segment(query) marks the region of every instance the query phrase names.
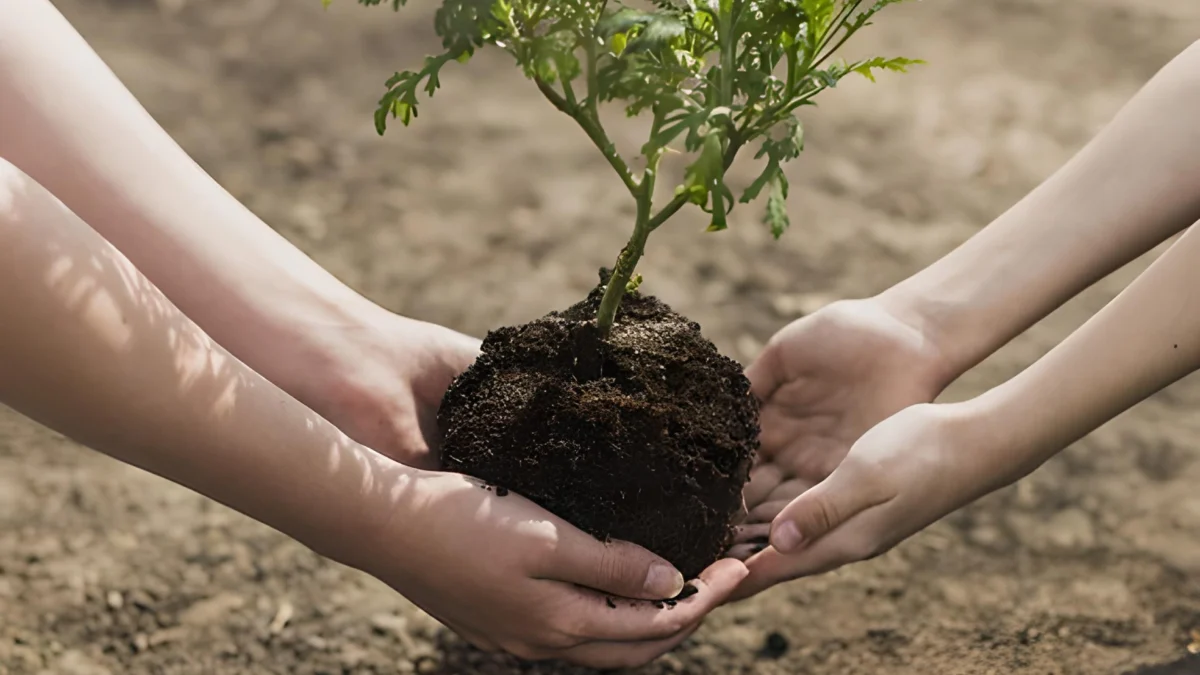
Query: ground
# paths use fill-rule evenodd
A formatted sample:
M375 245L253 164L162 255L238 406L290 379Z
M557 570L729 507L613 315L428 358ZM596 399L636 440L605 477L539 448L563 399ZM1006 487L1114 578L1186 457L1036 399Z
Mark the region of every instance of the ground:
M447 71L444 91L411 128L377 138L369 118L385 78L433 48L429 3L415 3L401 15L340 0L326 13L315 0L58 0L58 5L173 136L230 191L336 274L391 309L480 335L490 327L524 321L578 300L620 247L632 214L619 185L579 131L547 106L500 57ZM912 74L846 84L808 115L808 150L792 172L792 232L775 244L748 208L721 234L701 235L702 221L690 212L656 235L643 268L647 289L698 321L723 351L747 363L776 328L823 301L874 293L937 258L1008 207L1079 149L1156 70L1200 35L1200 3L1188 0L927 0L890 9L860 46L930 62ZM1186 658L1190 631L1200 626L1200 380L1192 377L1164 391L1072 447L1025 480L947 518L880 559L781 588L719 611L682 647L638 674L1113 674ZM294 542L193 494L85 450L9 412L0 411L0 674L401 673L578 673L564 665L524 665L471 651L422 613L363 575L323 560ZM947 396L963 397L1001 381L1026 366L1106 302L1146 263L1142 260L1088 291L966 376ZM612 123L620 142L635 142L638 129L615 116ZM1171 672L1200 672L1191 660Z

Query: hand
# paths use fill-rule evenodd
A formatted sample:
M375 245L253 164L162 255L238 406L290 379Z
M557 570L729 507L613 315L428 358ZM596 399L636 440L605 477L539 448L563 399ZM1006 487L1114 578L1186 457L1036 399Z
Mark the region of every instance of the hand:
M771 546L748 559L750 574L735 594L745 598L772 585L804 576L827 572L843 565L876 557L954 510L1023 475L1023 469L1001 460L978 431L979 426L966 404L920 404L905 409L870 430L853 447L829 477L800 495L780 512L771 526Z
M644 549L624 542L602 543L512 492L501 496L458 474L408 471L395 480L379 482L386 502L369 510L393 515L369 541L375 555L363 569L383 580L467 640L485 650L501 649L527 660L560 659L601 669L642 665L676 646L695 630L708 612L720 604L748 573L741 562L727 559L717 562L691 583L699 592L667 605L625 598L659 600L677 596L685 581L671 565Z
M325 330L320 357L313 358L297 354L295 372L306 373L292 388L296 397L356 441L402 463L418 468L433 469L439 468L436 416L442 397L452 381L474 361L480 350L479 340L434 324L404 318L373 305L357 314L355 320Z
M747 370L754 394L761 400L761 451L744 493L748 514L731 555L743 558L763 547L773 519L790 501L831 474L857 440L870 428L906 406L933 400L948 382L937 347L919 329L904 321L877 300L838 301L784 327L769 342L763 352Z

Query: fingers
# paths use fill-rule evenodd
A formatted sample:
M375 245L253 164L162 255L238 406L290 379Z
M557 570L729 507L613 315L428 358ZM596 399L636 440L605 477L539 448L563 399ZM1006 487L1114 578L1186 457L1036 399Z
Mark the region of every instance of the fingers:
M772 344L769 344L745 371L745 375L750 381L752 394L760 401L766 401L771 395L783 382L784 374L779 358L780 350L774 348Z
M770 493L784 481L784 471L779 465L769 462L765 462L751 469L749 480L743 488L743 497L745 505L752 509L766 499Z
M798 494L783 498L769 501L761 504L754 508L747 517L746 524L760 524L764 523L769 524L791 503Z
M744 561L753 555L766 548L769 544L770 522L765 523L749 524L737 527L735 531L734 545L727 552L725 556Z
M729 597L730 602L745 599L779 583L817 574L823 574L845 565L869 559L883 552L889 547L872 532L878 521L869 525L868 520L878 520L863 513L833 532L790 555L784 554L773 548L767 548L746 562L750 574Z
M811 545L860 512L889 500L892 496L874 489L867 481L858 482L853 476L856 472L839 467L829 478L804 492L785 507L773 521L770 537L770 544L779 554L789 554Z
M679 594L684 585L683 575L664 559L639 546L625 542L602 542L572 527L559 527L559 542L553 555L546 557L552 569L534 570L537 577L570 583L621 597L654 600L672 598Z
M718 561L701 573L698 579L689 583L697 590L688 596L666 603L635 602L625 599L614 600L615 608L607 605L607 598L600 597L579 598L580 618L575 620L574 632L581 642L598 640L623 642L666 640L699 623L713 609L721 605L750 572L740 561L726 558ZM602 608L593 611L594 603L599 603ZM579 594L595 595L579 589Z

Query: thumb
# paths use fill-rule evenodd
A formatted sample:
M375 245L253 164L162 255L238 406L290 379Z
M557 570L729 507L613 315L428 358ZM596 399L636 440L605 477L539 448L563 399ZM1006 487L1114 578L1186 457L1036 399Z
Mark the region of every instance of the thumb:
M769 540L772 547L781 554L792 553L810 545L864 510L888 501L888 497L869 488L870 482L853 478L843 466L834 471L828 478L800 495L788 504L773 520Z
M681 573L666 560L639 546L623 541L602 542L582 532L571 528L571 534L562 536L554 556L554 571L547 577L626 598L651 600L673 598L682 591L685 581Z

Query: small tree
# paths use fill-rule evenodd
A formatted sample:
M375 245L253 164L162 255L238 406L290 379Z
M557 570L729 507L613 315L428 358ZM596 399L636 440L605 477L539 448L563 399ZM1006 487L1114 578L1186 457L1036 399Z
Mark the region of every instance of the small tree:
M735 202L749 203L766 192L765 223L777 239L789 226L785 203L789 185L782 167L803 150L803 128L795 113L851 72L872 79L876 70L903 71L920 60L878 57L847 63L833 55L881 10L902 0L652 0L639 9L609 0L444 0L435 17L435 30L442 40L443 52L426 58L421 69L397 72L389 79L375 114L376 129L383 135L390 117L408 125L418 115L420 91L432 96L440 86L442 69L452 62L466 62L480 48L489 44L507 51L551 105L575 120L624 183L637 207L632 236L618 256L598 311L597 324L603 337L610 331L623 295L641 282L635 271L649 235L687 204L696 204L712 217L708 231L724 230ZM621 102L629 116L651 115L650 136L640 150L644 168L636 172L607 136L598 112L601 103ZM653 204L660 160L676 145L692 155L683 180L666 205ZM725 173L743 147L758 142L757 158L766 160L762 173L736 198L725 181ZM366 6L390 2L397 11L407 0L358 0Z

